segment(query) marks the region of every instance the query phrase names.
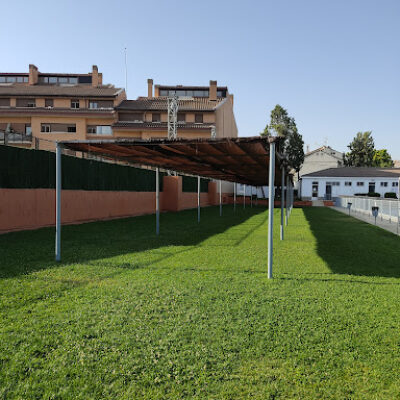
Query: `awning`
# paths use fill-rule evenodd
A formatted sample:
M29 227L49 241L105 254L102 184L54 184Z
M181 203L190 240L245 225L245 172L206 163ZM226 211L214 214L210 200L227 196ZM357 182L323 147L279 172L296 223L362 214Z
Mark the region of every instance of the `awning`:
M274 137L258 137L227 138L211 139L187 139L181 138L172 140L162 139L126 139L71 141L63 141L58 143L64 148L71 150L111 159L116 159L138 165L152 166L183 173L256 186L268 185L270 149L270 141L280 142L280 138ZM275 159L275 182L280 182L283 157L276 150Z

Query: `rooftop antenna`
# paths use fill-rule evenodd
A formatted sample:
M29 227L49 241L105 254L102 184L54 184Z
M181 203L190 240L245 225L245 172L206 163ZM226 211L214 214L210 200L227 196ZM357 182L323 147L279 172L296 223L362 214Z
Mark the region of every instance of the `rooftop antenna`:
M125 47L124 50L125 67L125 91L127 94L128 88L128 81L127 64L127 47Z
M176 139L177 137L177 115L179 106L178 103L178 97L175 93L167 98L168 120L168 139Z

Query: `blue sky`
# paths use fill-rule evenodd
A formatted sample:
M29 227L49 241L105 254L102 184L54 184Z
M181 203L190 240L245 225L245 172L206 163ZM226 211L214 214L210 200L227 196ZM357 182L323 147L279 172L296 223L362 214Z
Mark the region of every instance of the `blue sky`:
M400 159L399 98L400 70L400 1L339 0L247 1L119 1L6 1L1 2L2 21L0 25L0 72L26 72L30 63L35 63L42 72L89 72L92 64L97 64L106 81L124 87L124 47L128 47L128 97L133 98L147 93L146 78L153 78L155 83L207 85L210 79L217 79L219 84L226 85L235 96L235 110L240 136L258 135L268 121L270 111L278 102L294 117L306 144L313 148L326 143L343 152L357 131L372 130L377 148L387 148L394 158Z

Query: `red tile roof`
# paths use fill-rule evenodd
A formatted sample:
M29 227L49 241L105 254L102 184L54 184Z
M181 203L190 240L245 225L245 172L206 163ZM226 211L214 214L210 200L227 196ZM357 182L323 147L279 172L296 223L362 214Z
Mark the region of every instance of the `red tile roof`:
M139 111L151 110L156 111L167 111L167 97L156 97L150 98L144 97L140 97L136 100L125 100L120 103L116 108L116 110ZM178 100L179 109L178 112L183 111L214 111L217 106L227 99L225 98L220 98L215 101L210 100L207 98L198 98L182 99L182 98Z

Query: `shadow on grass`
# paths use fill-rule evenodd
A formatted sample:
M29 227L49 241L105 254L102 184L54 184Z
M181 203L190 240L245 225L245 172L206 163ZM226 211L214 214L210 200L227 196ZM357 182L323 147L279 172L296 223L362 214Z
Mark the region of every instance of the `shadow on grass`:
M312 232L317 241L317 253L326 262L333 273L362 276L400 277L400 238L391 233L331 209L320 207L304 208L303 211Z
M54 263L54 228L46 228L33 231L18 232L0 235L0 278L9 278L49 268L54 268L68 264L87 262L125 254L129 254L174 246L178 247L169 251L161 251L160 257L148 263L149 265L191 249L179 249L179 246L189 246L195 247L208 238L222 233L236 225L240 225L248 219L266 210L262 207L256 207L233 211L233 207L228 205L223 207L223 216L219 217L219 207L201 208L201 223L197 224L197 210L188 210L177 213L162 213L160 219L161 223L160 236L155 236L155 216L151 215L75 225L63 226L61 235L62 263ZM246 239L259 226L258 224L239 232L235 237L233 245ZM121 264L122 268L135 268L130 262L129 265ZM138 264L137 268L143 267Z

